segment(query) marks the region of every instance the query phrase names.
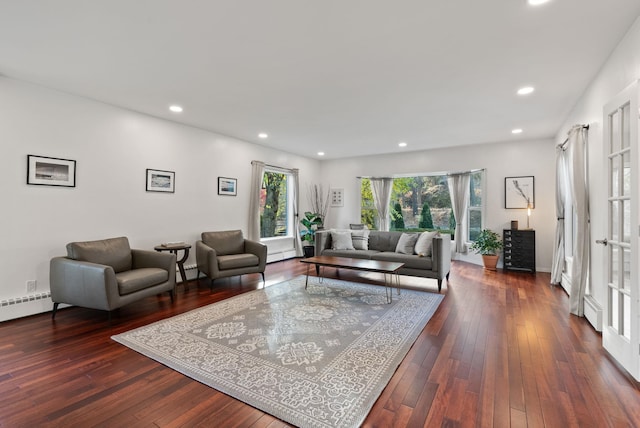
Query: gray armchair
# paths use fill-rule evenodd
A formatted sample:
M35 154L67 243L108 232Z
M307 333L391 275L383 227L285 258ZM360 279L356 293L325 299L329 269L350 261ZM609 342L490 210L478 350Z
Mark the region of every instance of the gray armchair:
M112 310L148 296L169 292L173 302L176 281L176 256L173 254L142 250L131 249L127 237L120 237L95 241L75 242L67 244L67 257L54 257L50 263L50 278L51 296L54 303L52 317L54 319L60 303L69 304L89 308L109 311L109 319Z
M251 273L261 273L263 282L265 281L264 271L266 266L267 248L264 244L243 238L242 230L232 230L230 231L205 232L201 233L201 240L196 242L197 278L199 278L201 272L211 279L211 287L215 279Z

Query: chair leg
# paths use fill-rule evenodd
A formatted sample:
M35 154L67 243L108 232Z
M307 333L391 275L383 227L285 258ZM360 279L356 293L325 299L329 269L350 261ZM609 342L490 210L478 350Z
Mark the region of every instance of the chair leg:
M55 318L56 313L58 309L59 303L54 303L53 309L52 312L52 320L56 319Z
M174 303L174 290L170 290L169 292L171 301L171 303Z
M215 280L213 279L211 279L210 286L211 291L213 289L213 285Z
M265 279L265 275L263 271L262 273L261 271L263 286L265 282L266 283Z
M446 275L446 280L449 281L449 277L450 273L449 271Z
M439 279L437 280L438 284L438 290L439 294L441 292L442 284L442 279Z

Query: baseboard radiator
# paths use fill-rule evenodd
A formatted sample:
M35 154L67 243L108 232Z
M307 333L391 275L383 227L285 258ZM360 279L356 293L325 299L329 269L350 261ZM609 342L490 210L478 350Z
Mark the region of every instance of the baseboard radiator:
M44 292L36 293L20 297L5 299L0 301L0 321L5 321L46 312L52 310L53 303L51 299L51 294L49 290Z

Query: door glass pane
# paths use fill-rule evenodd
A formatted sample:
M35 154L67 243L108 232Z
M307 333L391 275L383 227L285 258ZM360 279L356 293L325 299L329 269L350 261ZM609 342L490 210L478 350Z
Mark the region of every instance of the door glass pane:
M619 286L619 248L616 246L610 246L610 265L611 275L610 282L613 287L618 288Z
M630 340L631 322L631 300L629 295L623 295L623 315L622 320L623 318L623 324L622 328L624 337Z
M622 282L621 287L630 292L631 286L631 253L630 249L625 249L622 253L623 258L622 263L623 274L622 278Z
M619 327L618 314L619 309L618 306L619 302L618 297L618 293L615 289L609 288L610 298L610 307L609 324L614 330L618 331Z
M610 173L611 181L610 196L615 197L620 196L619 190L620 186L619 180L620 158L619 156L613 156L610 160L610 169L611 169Z
M623 119L622 128L622 136L621 134L622 142L622 148L629 147L630 143L630 104L626 104L622 110L622 121Z
M631 171L630 152L626 151L628 152L623 153L622 158L622 174L623 172L622 181L622 194L625 196L629 196L631 192Z
M611 222L610 239L614 241L619 241L619 201L610 201L610 216Z
M623 209L622 214L623 215L622 220L622 242L630 243L631 235L631 217L630 212L631 206L630 201L619 201L622 205Z
M610 152L614 153L615 152L619 152L621 147L620 140L620 136L619 121L620 115L619 110L615 110L617 111L610 115L611 127L610 125L611 133L611 148Z

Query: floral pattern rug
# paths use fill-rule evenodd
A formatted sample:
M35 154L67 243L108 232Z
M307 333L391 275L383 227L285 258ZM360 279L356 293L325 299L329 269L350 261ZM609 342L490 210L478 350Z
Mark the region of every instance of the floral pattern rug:
M112 337L116 341L194 379L294 425L302 427L356 427L361 424L402 360L442 300L443 295L403 289L399 296L394 290L393 302L387 305L384 287L327 279L320 284L317 277L309 278L309 287L305 290L305 276L250 292Z

